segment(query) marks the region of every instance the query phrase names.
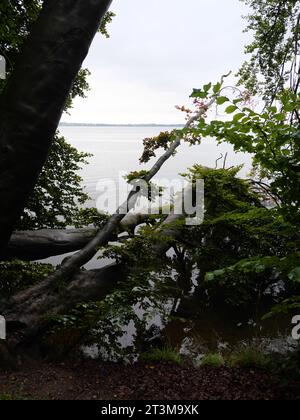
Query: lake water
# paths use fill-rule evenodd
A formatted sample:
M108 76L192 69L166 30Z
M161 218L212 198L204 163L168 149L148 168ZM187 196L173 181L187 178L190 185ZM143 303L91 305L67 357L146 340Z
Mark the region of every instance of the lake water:
M89 159L89 165L85 166L81 173L83 180L84 187L94 202L99 196L97 189L105 179L109 179L117 181L124 173L144 169L149 169L155 161L154 159L148 164L143 166L139 164L139 159L142 155L144 138L156 136L162 131L170 131L175 127L105 127L83 126L61 126L60 131L71 144L81 151L87 152L93 154L93 157ZM234 152L231 145L225 144L218 146L216 142L212 139L204 139L201 145L191 147L184 142L179 149L177 154L166 163L157 176L155 180L164 179L172 180L180 178L178 174L187 171L185 170L195 164L199 164L210 167L215 168L217 159L222 155L228 153L227 162L227 167L244 164L244 168L241 171L241 176L246 176L251 166L251 159L249 155ZM121 187L126 189L126 185Z
M99 191L107 179L114 181L122 180L120 187L125 198L128 186L122 177L126 173L143 169L149 169L155 161L154 159L146 165L140 165L139 160L143 151L143 139L156 136L162 131L171 131L175 127L126 127L65 126L60 126L59 131L65 137L67 141L79 150L94 155L89 159L89 163L80 171L84 188L91 198L88 206L95 206L101 195ZM238 165L245 165L239 174L245 177L251 168L251 156L241 153L235 153L231 145L227 144L218 145L213 139L204 139L201 145L191 147L183 142L176 155L168 160L154 180L159 184L159 180L167 179L169 180L182 179L178 174L195 164L199 164L210 167L215 168L217 159L228 152L227 167ZM91 269L100 267L110 262L105 259L100 261L95 258L84 267ZM67 255L53 257L43 261L55 265L59 264ZM111 199L115 194L114 186L106 195ZM111 214L115 209L114 200L109 200L112 204L108 210ZM158 152L159 157L163 152ZM99 205L101 210L106 210Z

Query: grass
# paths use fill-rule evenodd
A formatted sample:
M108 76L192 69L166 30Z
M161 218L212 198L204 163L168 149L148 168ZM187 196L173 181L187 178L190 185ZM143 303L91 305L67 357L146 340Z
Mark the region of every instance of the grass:
M220 368L224 366L228 366L234 368L247 368L270 369L270 358L258 349L256 348L250 347L248 348L242 349L235 352L225 359L221 354L214 353L210 353L204 356L199 365L201 367ZM182 365L183 361L182 357L176 349L170 346L166 346L162 348L154 348L140 355L140 360L155 362L169 362Z
M210 367L219 368L224 366L225 365L225 361L221 354L207 354L201 361L200 367Z
M267 369L270 365L270 358L266 355L262 353L259 349L253 348L246 348L232 354L229 358L229 364L231 367L250 368L254 368Z
M171 347L167 346L161 349L159 348L154 348L146 352L141 354L140 358L144 361L153 361L151 362L158 361L171 362L180 365L184 364L181 356L177 350Z

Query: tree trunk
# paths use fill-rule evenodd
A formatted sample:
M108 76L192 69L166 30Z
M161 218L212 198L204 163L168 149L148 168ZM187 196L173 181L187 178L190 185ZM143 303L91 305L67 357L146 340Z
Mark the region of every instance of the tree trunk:
M8 323L8 331L9 343L12 348L35 339L34 338L43 328L45 316L53 315L66 312L78 303L92 300L100 300L115 289L118 281L122 279L126 275L126 271L121 264L112 264L99 270L83 271L79 271L73 275L71 282L60 286L56 281L52 281L51 276L42 281L42 282L16 294L11 300L8 307L4 309L3 313ZM158 228L162 237L169 240L164 239L160 245L155 244L154 251L159 257L165 254L170 248L173 242L180 237L181 231L180 227L175 222L184 216L171 214Z
M95 236L97 229L93 228L86 228L82 229L71 229L67 230L51 229L47 229L35 231L22 231L16 232L12 235L6 251L4 255L5 259L15 258L30 261L39 260L76 251L83 247Z
M45 229L33 231L18 231L13 233L4 256L7 259L17 258L27 261L31 261L45 259L50 257L64 254L74 252L82 248L89 243L99 230L98 228L88 227L89 228L59 230L61 229ZM121 221L119 232L128 232L133 235L135 228L139 225L148 222L150 216L138 213L136 214L130 213ZM111 240L118 240L117 235L112 235Z
M1 202L0 211L0 258L4 252L14 227L24 208L29 195L33 190L38 177L45 162L54 135L63 111L65 103L75 78L87 53L94 36L112 0L45 0L41 13L26 43L17 65L0 100L0 198Z

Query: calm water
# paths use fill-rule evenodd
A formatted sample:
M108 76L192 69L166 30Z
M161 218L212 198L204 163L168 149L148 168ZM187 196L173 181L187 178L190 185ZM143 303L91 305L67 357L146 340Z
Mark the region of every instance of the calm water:
M85 166L80 173L83 179L83 186L91 198L90 206L94 206L101 195L99 191L107 179L116 181L121 178L123 182L121 188L125 194L128 187L122 178L124 173L151 167L155 160L154 159L146 165L140 165L139 160L143 151L143 139L157 135L162 131L170 131L175 127L104 127L82 126L61 126L59 129L61 134L74 146L79 150L93 155L89 160L89 164ZM214 168L219 157L228 153L227 167L244 164L244 166L239 175L246 176L251 167L251 156L240 153L235 153L232 147L227 144L219 145L212 139L204 139L201 145L191 147L184 142L180 147L176 155L167 161L157 176L156 181L167 179L180 179L179 173L183 173L188 168L195 164L199 164ZM105 259L100 261L94 258L84 267L91 269L101 267L110 261ZM44 260L55 265L59 264L67 256L65 255ZM106 195L110 198L116 194L113 185ZM110 200L109 212L113 212L116 207L114 200ZM100 205L101 211L105 209Z
M121 173L139 170L150 167L154 162L154 158L148 165L144 166L139 164L139 159L142 155L144 138L156 136L162 131L168 131L174 129L171 127L110 127L64 126L59 130L73 146L82 151L93 154L93 157L89 159L89 164L82 170L81 174L85 188L93 200L97 200L99 193L97 190L97 185L107 179L117 180ZM241 176L246 176L251 166L251 159L248 155L234 152L232 147L226 144L218 146L214 140L209 139L205 139L201 145L191 147L183 143L176 156L172 158L166 163L157 176L157 180L165 178L169 180L179 178L178 173L186 172L186 169L197 163L214 168L220 155L228 153L227 167L244 164L244 167L241 172Z

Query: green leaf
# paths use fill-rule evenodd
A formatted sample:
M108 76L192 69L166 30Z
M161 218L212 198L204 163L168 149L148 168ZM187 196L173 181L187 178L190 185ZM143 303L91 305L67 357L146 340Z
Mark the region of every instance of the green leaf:
M285 121L286 117L286 115L282 113L281 113L274 115L274 118L278 121Z
M230 114L234 112L238 109L235 105L231 105L227 107L225 111L227 114Z
M205 99L207 96L207 92L205 92L199 89L194 89L193 92L190 97L192 98L196 98Z
M240 122L243 124L244 124L248 123L251 119L248 117L247 117L243 118L244 119Z
M243 102L245 100L242 98L237 98L239 99L235 99L232 101L235 105L236 104Z
M215 86L214 84L213 91L215 94L219 93L222 86L221 83L217 83Z
M240 121L244 116L245 118L245 114L243 113L237 113L233 118L233 122L237 122Z
M217 105L222 105L230 100L228 98L224 96L219 96L221 97L218 97L216 101L217 103Z
M209 92L212 86L212 83L208 83L210 84L207 84L203 86L203 90L207 93Z

